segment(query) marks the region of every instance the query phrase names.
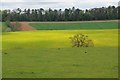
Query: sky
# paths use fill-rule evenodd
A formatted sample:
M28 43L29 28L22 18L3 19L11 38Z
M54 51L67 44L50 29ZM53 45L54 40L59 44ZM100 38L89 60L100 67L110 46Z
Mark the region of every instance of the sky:
M0 2L1 9L14 9L19 8L23 9L28 8L34 8L38 9L41 8L48 9L50 8L55 9L59 9L72 8L74 6L76 8L84 9L97 8L102 7L106 7L110 5L118 6L118 4L119 0L0 0L1 4Z

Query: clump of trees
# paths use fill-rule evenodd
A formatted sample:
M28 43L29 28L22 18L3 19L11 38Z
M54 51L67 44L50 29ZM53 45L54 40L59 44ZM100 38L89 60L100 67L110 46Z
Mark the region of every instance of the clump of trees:
M71 43L72 43L72 47L93 47L94 45L94 44L92 40L88 38L89 37L84 35L80 33L78 34L73 35L75 36L70 37Z
M19 31L20 23L18 22L14 22L13 24L9 21L11 20L8 20L4 23L6 23L6 26L9 27L4 30L6 32L14 31L12 32Z
M7 27L11 28L12 26L9 20L8 20L5 22Z
M1 27L3 28L2 31L5 32L11 32L12 31L11 27L12 29L12 26L9 20L5 20L7 21L5 23L6 27Z
M113 6L109 6L107 7L95 8L83 10L78 8L76 9L75 7L69 8L63 9L65 10L59 9L60 10L54 9L54 10L50 8L47 10L42 9L44 8L36 9L25 9L23 10L19 8L18 9L8 10L10 9L6 10L0 10L0 14L2 14L2 21L5 21L6 17L8 18L9 16L10 21L78 21L93 20L109 20L118 19L118 15L119 11L118 11L120 8L120 6L117 7Z

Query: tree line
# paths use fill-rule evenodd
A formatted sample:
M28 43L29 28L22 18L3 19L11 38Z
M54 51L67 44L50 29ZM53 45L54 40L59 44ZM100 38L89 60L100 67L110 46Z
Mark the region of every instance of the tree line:
M11 10L0 10L0 14L2 15L1 21L7 21L5 20L16 21L78 21L93 20L111 20L118 19L118 11L120 8L120 6L117 7L113 6L109 6L107 7L95 8L82 10L82 9L77 8L77 9L74 7L62 10L63 9L56 10L58 9L54 9L54 10L50 8L47 10L42 9L44 8L36 9L25 9L23 10L19 8Z

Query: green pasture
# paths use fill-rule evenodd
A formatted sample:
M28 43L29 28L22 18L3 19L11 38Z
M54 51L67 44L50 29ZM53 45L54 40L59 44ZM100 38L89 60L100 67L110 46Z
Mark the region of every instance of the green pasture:
M1 46L2 40L2 34L1 36L2 32L2 23L0 21L0 78L2 78L2 44Z
M4 32L8 27L7 26L5 23L6 22L0 22L0 31Z
M2 40L3 38L2 44L3 42L3 77L6 78L57 78L117 78L118 76L118 30L116 29L105 29L107 30L101 29L102 30L97 29L99 30L44 30L20 32L7 32L3 33ZM71 45L69 38L70 37L77 33L82 33L88 36L89 36L89 38L93 40L95 46L94 47L84 48L72 48Z
M79 23L81 22L75 23L69 23L65 22L67 23L30 23L31 26L34 27L39 30L79 30L83 29L87 30L100 29L117 29L118 27L118 23L116 22L85 22L81 23L83 22Z
M118 51L117 47L107 47L83 48L60 48L60 50L56 48L45 48L31 47L33 48L30 47L26 48L21 48L7 49L3 51L3 77L6 78L117 78L118 76L118 60L117 55L118 57ZM86 52L88 53L85 53Z

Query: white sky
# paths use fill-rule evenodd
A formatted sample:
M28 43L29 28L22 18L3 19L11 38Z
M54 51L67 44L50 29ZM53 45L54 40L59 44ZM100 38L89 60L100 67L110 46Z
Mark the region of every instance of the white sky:
M72 8L73 6L77 8L84 9L94 8L99 7L106 7L110 5L118 6L118 4L119 0L0 0L2 4L2 9L10 9L23 8L21 9L28 8L42 8L46 9L50 8L55 9L61 9L59 8L63 9L68 8ZM0 5L1 7L1 3Z

